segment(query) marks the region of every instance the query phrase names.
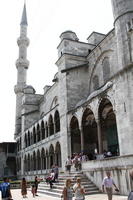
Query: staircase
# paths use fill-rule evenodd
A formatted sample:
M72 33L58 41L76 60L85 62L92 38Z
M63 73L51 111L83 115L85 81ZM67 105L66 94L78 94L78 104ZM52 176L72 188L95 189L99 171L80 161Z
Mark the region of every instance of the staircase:
M61 174L59 176L58 181L59 179L58 183L54 183L52 189L50 189L50 185L48 184L44 181L39 184L38 189L38 193L39 193L52 196L55 197L61 198L62 193L64 185L65 185L65 180L68 178L70 178L72 182L72 186L76 183L76 179L79 178L81 178L81 183L83 186L85 190L87 196L89 194L94 194L99 193L99 191L97 187L81 172L76 172L74 173L75 172L68 174L67 173Z

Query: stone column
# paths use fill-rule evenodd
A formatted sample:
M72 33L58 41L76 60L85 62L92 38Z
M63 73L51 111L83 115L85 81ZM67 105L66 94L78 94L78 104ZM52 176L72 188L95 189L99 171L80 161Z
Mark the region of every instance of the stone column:
M98 140L98 150L99 154L102 154L103 152L102 137L101 128L100 120L98 119L96 120L97 126Z
M84 151L84 135L82 126L81 125L79 129L80 131L81 143L81 152Z

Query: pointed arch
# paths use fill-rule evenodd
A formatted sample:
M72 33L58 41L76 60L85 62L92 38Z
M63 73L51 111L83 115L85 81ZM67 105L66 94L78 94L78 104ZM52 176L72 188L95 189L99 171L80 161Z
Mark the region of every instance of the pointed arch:
M33 130L33 134L34 144L36 143L36 131L34 126Z
M44 121L42 119L41 126L41 130L42 136L42 140L45 139L45 132Z
M33 155L33 170L36 170L36 154L34 150Z
M38 143L41 139L40 126L41 125L37 124L37 141Z
M27 162L28 166L28 171L30 171L30 154L28 154L28 164Z
M59 132L60 130L60 116L58 111L57 109L54 115L54 119L55 129L55 133Z
M48 164L50 164L50 168L53 166L54 162L54 147L51 143L49 150L50 163Z
M41 170L41 159L40 152L41 151L37 150L37 170Z
M45 124L46 134L46 139L49 135L49 133L47 121Z
M72 155L74 153L80 153L81 151L81 139L80 135L79 124L78 119L74 116L73 116L70 122L70 126L71 138L71 151Z
M84 141L84 150L87 155L88 155L89 159L90 160L94 159L95 149L99 150L98 143L97 126L97 125L94 115L93 111L89 108L86 108L83 114L82 119L82 126Z
M42 170L43 168L45 171L46 167L46 156L44 148L42 148L41 153L42 166Z
M119 146L118 135L117 128L116 117L113 108L112 104L108 98L103 98L101 102L100 103L98 111L99 118L100 122L102 142L102 149L108 151L110 151L114 156L119 155Z
M28 142L27 146L30 146L31 142L30 137L30 131L28 131L28 139L27 144Z
M61 159L61 146L59 142L56 143L55 152L55 162L60 168L62 166Z
M51 114L49 117L48 124L49 130L49 134L50 136L54 134L54 127L53 118Z

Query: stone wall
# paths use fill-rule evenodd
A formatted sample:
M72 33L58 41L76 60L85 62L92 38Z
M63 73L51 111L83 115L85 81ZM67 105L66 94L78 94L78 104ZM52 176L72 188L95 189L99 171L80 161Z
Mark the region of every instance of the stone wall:
M111 171L111 174L116 184L120 190L120 194L127 195L128 195L132 188L132 181L130 176L130 172L133 168L133 155L127 155L129 156L124 156L109 158L107 158L103 160L96 160L84 162L82 165L82 168L84 172L91 181L95 183L98 188L101 189L103 179L106 174L106 171Z

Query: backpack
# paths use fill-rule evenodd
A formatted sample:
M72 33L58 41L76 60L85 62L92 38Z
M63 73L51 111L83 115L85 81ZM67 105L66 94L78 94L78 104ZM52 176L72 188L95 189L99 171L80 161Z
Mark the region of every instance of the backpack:
M10 184L5 182L3 183L1 183L0 188L1 194L2 192L2 198L5 198L10 197Z

